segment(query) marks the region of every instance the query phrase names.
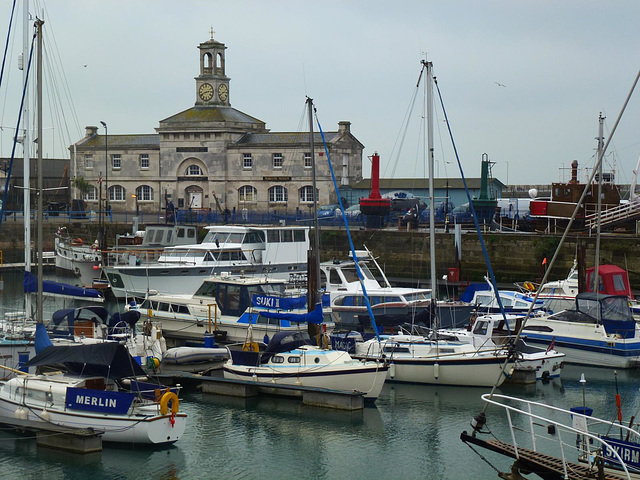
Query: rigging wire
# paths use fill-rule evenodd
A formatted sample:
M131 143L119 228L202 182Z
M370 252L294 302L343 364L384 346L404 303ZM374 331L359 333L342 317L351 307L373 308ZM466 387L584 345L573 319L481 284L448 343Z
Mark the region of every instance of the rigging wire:
M5 187L3 195L3 202L0 208L0 227L2 226L2 222L5 215L4 214L9 188L9 183L11 179L11 173L13 165L17 143L17 139L22 116L23 107L28 86L28 82L33 54L34 47L37 34L34 33L31 44L26 76L25 83L22 94L21 102L14 138L9 166L6 175Z
M11 37L12 26L16 4L16 0L14 0L13 3L8 27L7 36L5 43L5 50L3 56L2 64L0 72L0 87L2 86L2 82L4 77L4 73L7 55L9 50L9 41Z

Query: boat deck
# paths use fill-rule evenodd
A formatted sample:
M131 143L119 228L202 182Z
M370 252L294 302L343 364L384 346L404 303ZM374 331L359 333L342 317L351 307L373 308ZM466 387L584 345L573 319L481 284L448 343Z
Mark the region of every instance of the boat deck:
M517 456L513 445L496 439L483 440L469 435L465 430L460 437L463 442L477 445L495 452L517 460L521 469L531 471L545 478L552 478L576 480L592 479L613 480L625 480L628 478L624 472L616 473L612 473L608 470L599 476L597 469L590 468L584 464L562 461L562 459L524 448L519 447Z

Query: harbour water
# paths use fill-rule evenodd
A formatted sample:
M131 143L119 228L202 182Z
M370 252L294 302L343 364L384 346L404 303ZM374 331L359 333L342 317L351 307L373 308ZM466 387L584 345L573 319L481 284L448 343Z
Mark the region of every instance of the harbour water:
M498 478L496 469L507 472L513 461L480 449L481 457L460 441L459 436L463 430L470 430L469 421L484 407L480 396L488 389L387 384L375 405L356 412L347 412L304 406L299 400L270 397L243 399L215 396L193 390L182 394L181 405L189 416L187 430L183 438L173 446L162 450L105 446L100 454L77 455L37 447L34 438L7 428L0 429L0 475L5 478L93 479L199 479L203 478L266 479L485 479ZM499 392L566 408L583 405L583 385L578 381L584 372L587 382L584 389L585 403L600 417L613 419L616 415L616 381L612 370L567 365L559 379L527 386L502 385ZM638 388L639 372L634 371L618 371L617 381L625 422L639 410ZM489 408L487 412L487 426L496 437L508 441L507 422L502 411ZM0 295L3 303L18 300L8 287L5 274L5 291Z

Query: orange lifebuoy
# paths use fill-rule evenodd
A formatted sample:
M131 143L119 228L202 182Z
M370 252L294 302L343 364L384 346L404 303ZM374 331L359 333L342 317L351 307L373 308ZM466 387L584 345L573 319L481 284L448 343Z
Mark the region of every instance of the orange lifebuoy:
M73 239L72 243L80 245L83 245L83 240L80 238L76 238L74 239Z
M169 412L168 404L171 403L171 411L174 415L178 412L179 406L179 401L178 397L175 393L171 392L167 392L162 395L160 401L160 414L165 415Z

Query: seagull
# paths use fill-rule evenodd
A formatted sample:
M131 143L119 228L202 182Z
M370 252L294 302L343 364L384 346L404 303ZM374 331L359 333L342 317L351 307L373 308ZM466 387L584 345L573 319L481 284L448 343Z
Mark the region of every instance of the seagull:
M494 82L497 86L504 87L506 87L506 85L496 82Z

